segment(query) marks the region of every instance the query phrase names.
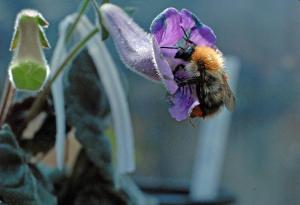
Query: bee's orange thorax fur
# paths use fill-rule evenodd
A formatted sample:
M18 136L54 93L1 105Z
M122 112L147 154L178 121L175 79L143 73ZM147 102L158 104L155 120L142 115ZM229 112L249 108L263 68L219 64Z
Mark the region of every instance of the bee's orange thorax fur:
M223 58L221 52L214 50L213 48L201 46L196 46L194 51L191 57L191 60L197 62L201 61L204 65L206 69L213 70L217 70L223 68Z

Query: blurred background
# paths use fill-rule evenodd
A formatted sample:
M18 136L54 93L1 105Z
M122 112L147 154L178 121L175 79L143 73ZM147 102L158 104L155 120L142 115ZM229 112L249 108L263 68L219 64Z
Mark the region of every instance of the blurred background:
M136 9L133 15L134 20L147 31L154 17L167 7L186 8L192 11L206 24L213 28L218 38L218 47L226 55L237 56L241 62L241 67L236 95L237 101L237 108L233 114L224 159L224 165L222 173L222 185L237 197L237 204L246 205L264 205L268 204L279 205L283 204L290 205L300 204L300 69L300 43L299 39L300 29L300 2L296 0L287 1L277 0L254 0L250 1L242 0L187 0L183 1L165 0L153 0L149 1L137 0L112 0L111 2L124 7L132 7ZM128 93L128 98L134 126L137 166L135 174L137 178L147 178L157 183L172 182L176 184L188 184L191 178L198 137L199 127L206 121L200 120L194 120L195 128L188 122L177 122L169 116L167 103L165 99L165 90L162 85L150 82L127 70L120 61L110 38L107 43L124 79L124 85ZM46 31L53 49L56 43L58 31L58 23L67 15L77 10L80 0L75 0L0 0L0 84L1 92L11 55L8 49L13 31L15 16L22 8L33 8L39 10L51 24ZM49 60L54 49L45 51Z

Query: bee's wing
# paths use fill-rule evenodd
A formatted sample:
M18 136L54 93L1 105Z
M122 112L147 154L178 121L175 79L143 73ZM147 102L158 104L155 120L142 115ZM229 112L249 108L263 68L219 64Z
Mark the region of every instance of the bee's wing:
M232 112L234 110L236 102L235 104L235 97L232 91L231 90L230 86L228 84L227 80L227 76L223 74L222 77L223 77L224 89L224 102L227 109Z

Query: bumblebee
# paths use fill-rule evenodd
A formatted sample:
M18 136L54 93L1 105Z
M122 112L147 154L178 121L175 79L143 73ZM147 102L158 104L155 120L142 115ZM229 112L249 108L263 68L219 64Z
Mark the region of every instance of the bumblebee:
M233 111L235 104L235 98L227 82L228 78L223 68L224 68L223 57L221 52L210 47L198 46L193 42L188 39L186 34L184 30L185 39L189 45L185 48L179 48L174 57L185 61L188 63L185 65L178 65L173 72L174 76L176 76L176 73L180 70L184 70L188 72L191 77L182 79L177 77L176 79L179 88L183 88L188 86L190 90L194 92L199 100L200 105L194 108L193 112L191 113L191 117L200 117L204 118L212 115L218 112L223 105L230 111ZM169 46L164 48L170 48Z

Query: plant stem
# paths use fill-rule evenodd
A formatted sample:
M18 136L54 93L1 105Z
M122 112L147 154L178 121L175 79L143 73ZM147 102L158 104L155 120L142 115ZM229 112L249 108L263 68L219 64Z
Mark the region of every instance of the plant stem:
M15 90L10 81L7 78L6 82L4 92L1 99L0 110L0 127L1 127L3 123L4 123L10 107L13 100L14 92Z
M47 96L50 92L51 90L51 86L53 83L61 73L66 66L72 61L86 44L98 31L99 33L99 28L95 28L84 38L76 45L71 49L71 51L59 67L56 72L50 80L46 84L44 89L37 97L30 109L27 116L26 122L28 122L34 118L39 112L43 103L45 102Z
M107 39L109 35L109 33L105 26L103 24L103 20L101 14L99 10L99 8L98 4L96 0L92 0L92 4L94 7L96 14L98 18L98 22L101 27L101 37L103 41ZM103 0L101 4L101 5L105 3L107 3L110 1L108 0Z
M80 19L84 13L84 12L87 8L90 0L83 0L82 5L81 3L80 8L77 16L74 22L71 26L67 31L66 38L65 37L65 42L67 43L69 42L74 31Z

